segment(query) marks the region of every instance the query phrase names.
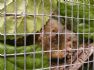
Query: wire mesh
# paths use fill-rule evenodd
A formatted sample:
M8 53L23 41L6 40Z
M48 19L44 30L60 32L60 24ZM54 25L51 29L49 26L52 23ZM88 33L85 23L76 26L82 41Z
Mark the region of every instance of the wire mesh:
M93 13L94 1L92 0L1 0L0 3L0 50L0 70L93 70L94 68L94 42L93 44L94 37L94 33L93 29L94 25L94 11Z

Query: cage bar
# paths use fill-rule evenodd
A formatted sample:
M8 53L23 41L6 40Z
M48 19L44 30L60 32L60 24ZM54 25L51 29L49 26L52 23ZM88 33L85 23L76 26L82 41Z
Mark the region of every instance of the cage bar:
M0 64L0 70L93 70L94 68L94 21L94 11L93 13L94 1L92 0L1 0L0 3Z

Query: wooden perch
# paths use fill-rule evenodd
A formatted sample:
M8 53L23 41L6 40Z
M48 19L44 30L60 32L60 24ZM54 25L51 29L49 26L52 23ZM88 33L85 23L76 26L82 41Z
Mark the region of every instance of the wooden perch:
M83 66L85 62L89 59L92 54L93 56L94 50L94 44L91 44L87 47L89 48L83 47L81 47L73 54L71 60L72 58L72 63L70 63L67 61L68 64L66 64L70 66L64 66L64 64L60 65L58 69L61 70L79 70L82 66L82 64ZM56 67L51 70L57 70L57 67ZM66 59L69 60L71 59Z
M91 45L88 46L88 48L82 48L82 47L77 50L78 52L77 54L77 51L73 57L73 61L72 64L74 64L70 66L66 69L69 70L79 70L79 69L85 62L85 61L89 59L92 54L93 56L94 51L94 47L92 43ZM78 53L78 58L77 56Z

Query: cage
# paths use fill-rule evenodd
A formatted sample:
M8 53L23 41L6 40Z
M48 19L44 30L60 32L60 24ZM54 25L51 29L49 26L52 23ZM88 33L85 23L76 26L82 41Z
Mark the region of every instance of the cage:
M93 62L94 56L94 9L94 0L0 0L0 70L94 70L94 60Z

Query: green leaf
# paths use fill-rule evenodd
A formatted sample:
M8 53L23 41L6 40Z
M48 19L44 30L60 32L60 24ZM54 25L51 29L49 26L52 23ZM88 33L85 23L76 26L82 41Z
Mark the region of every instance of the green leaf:
M5 4L4 0L0 0L0 10L4 8L4 2ZM6 5L6 6L12 2L14 0L7 0Z
M11 0L13 1L7 5L6 8L6 13L12 13L12 14L16 12L17 10L17 14L21 14L24 13L24 1L22 0L16 0L16 3L15 0ZM4 14L4 9L3 7L1 11L0 9L1 14ZM15 7L15 3L16 5L18 7ZM6 0L6 4L7 2L7 0Z
M16 26L17 31L16 33L20 34L22 33L26 33L24 32L28 33L31 33L40 31L40 30L42 27L42 25L45 25L49 18L48 14L49 15L51 15L53 11L57 8L57 2L56 0L52 0L50 3L50 0L43 0L45 1L39 0L35 1L35 2L34 4L34 0L30 1L32 0L26 0L26 2L25 2L22 0L16 0L16 3L14 0L6 6L6 13L10 15L8 16L6 16L6 27L5 25L6 29L6 33L7 35L14 35L15 31L15 21L16 23L15 18L16 17L10 14L16 13L15 12L16 10L18 15L19 13L19 16L17 16L17 28ZM5 30L4 26L4 22L5 22L3 14L4 14L4 9L3 7L1 11L0 9L1 14L0 16L0 20L2 20L0 23L0 34L3 35L4 35L4 28ZM26 9L26 13L27 15L25 19L24 12L25 14L25 10ZM15 7L15 2L17 5L17 7ZM11 38L11 36L10 37L8 36L10 39L14 39L12 38L14 37ZM26 20L26 24L24 20L26 19ZM26 4L26 8L25 8L25 4ZM44 2L44 7L43 5ZM26 32L25 30L26 27Z
M31 45L29 46L25 46L26 48L26 52L33 52L34 50L35 47L35 51L42 51L41 48L41 47L42 46L38 45L33 46L35 45ZM11 54L15 52L15 46L11 46L7 44L6 45L6 52L7 54ZM18 47L17 45L16 50L16 52L19 53L24 53L24 46L23 46ZM0 43L0 54L4 54L4 51L5 47L4 49L5 45L2 43Z
M26 69L33 69L35 63L35 68L37 69L42 68L42 60L43 62L44 60L43 64L44 68L47 67L48 67L48 63L49 61L48 60L46 55L46 57L44 56L43 55L43 60L42 59L42 54L41 53L37 53L36 55L35 53L35 59L33 55L34 54L28 55L26 55ZM24 69L24 56L17 56L16 61L17 68L18 67L22 69ZM9 61L14 64L14 57L10 57L12 58L7 58L8 60ZM39 57L38 58L38 56L39 56Z
M94 17L94 10L93 12L94 8L92 4L90 5L88 5L89 1L90 0L84 0L85 5L84 3L84 5L82 4L84 2L82 0L79 0L79 4L76 3L76 0L71 4L70 2L66 2L66 4L64 1L60 3L60 14L63 16L72 17L73 14L73 20L75 20L76 18L76 23L73 21L73 28L75 32L80 33L86 33L88 34L83 34L85 35L81 34L79 36L79 38L83 39L83 35L84 36L85 39L89 39L87 38L92 39L93 39L94 35L94 34L92 34L94 31L94 19L93 21ZM65 15L66 12L67 15ZM70 23L71 25L71 22Z
M76 4L70 5L72 4L66 3L66 4L64 2L60 3L60 14L63 16L65 16L65 11L67 15L66 16L72 17L72 11L73 13L73 17L77 18L78 15L80 19L81 18L89 19L89 15L90 16L90 19L94 19L94 15L93 8L94 10L93 6L90 6L90 9L89 8L89 6L87 5L85 5L79 4L79 6ZM90 11L90 15L89 12L89 11ZM73 6L73 10L72 8ZM65 7L66 6L66 9ZM79 8L78 9L78 7L79 7ZM85 15L85 16L84 17L84 15Z
M6 29L6 34L10 34L8 35L7 35L6 39L14 39L15 32L16 28L18 30L19 29L23 29L18 27L20 26L23 19L23 17L19 17L18 15L17 19L17 23L14 18L16 17L12 16L7 16L6 19L6 23L4 24L5 21L3 16L0 16L0 20L2 20L0 23L0 40L4 40L4 29ZM17 36L17 38L21 38L23 36L19 35L21 36ZM15 22L16 22L16 23L15 24ZM16 27L16 25L17 25L17 26Z
M42 51L42 47L41 49L40 45L37 44L34 46L35 45L25 46L26 48L26 53L30 53L31 54L26 54L26 69L29 70L33 69L33 65L35 64L35 68L38 69L36 68L41 68L42 66L42 61L43 61L43 65L44 67L48 67L49 65L48 61L49 62L48 58L49 59L46 55L43 55L42 57L42 52L39 51ZM25 56L24 58L24 53L25 49L24 51L24 46L20 46L18 47L17 45L16 49L14 48L16 47L12 46L6 44L6 55L8 54L10 56L6 56L6 59L7 63L6 66L8 66L10 64L12 66L11 68L9 66L7 69L11 70L11 69L12 68L12 69L13 70L14 66L13 65L15 64L15 60L14 57L15 59L14 55L12 57L11 54L13 54L15 53L15 49L16 50L16 54L23 54L21 55L17 55L16 58L16 65L18 69L19 70L23 70L24 68L24 60ZM4 64L4 56L3 58L4 55L4 50L5 48L4 49L5 45L2 43L0 43L0 55L1 53L3 56L1 56L0 57L0 63L1 61L0 65L0 70L3 70L5 68L2 66L1 68L1 65L5 65ZM33 51L35 53L33 55ZM34 59L34 55L35 54L35 57ZM43 57L43 60L42 59Z
M15 29L18 28L21 23L21 22L23 18L24 17L17 17L17 23L16 23L14 22L16 22L14 18L16 18L14 16L10 16L6 17L6 22L5 20L6 23L4 25L4 17L2 16L1 15L0 20L2 20L0 23L0 31L2 35L4 33L4 29L6 29L6 35L8 33L9 34L13 33L14 34L15 33ZM17 28L16 25L16 24L17 24Z
M6 59L6 70L14 70L15 66L15 65ZM5 61L4 58L0 57L0 70L4 70L5 69L4 65ZM16 66L17 70L24 70L22 69L18 67L17 68ZM11 67L10 68L10 66L11 66Z

